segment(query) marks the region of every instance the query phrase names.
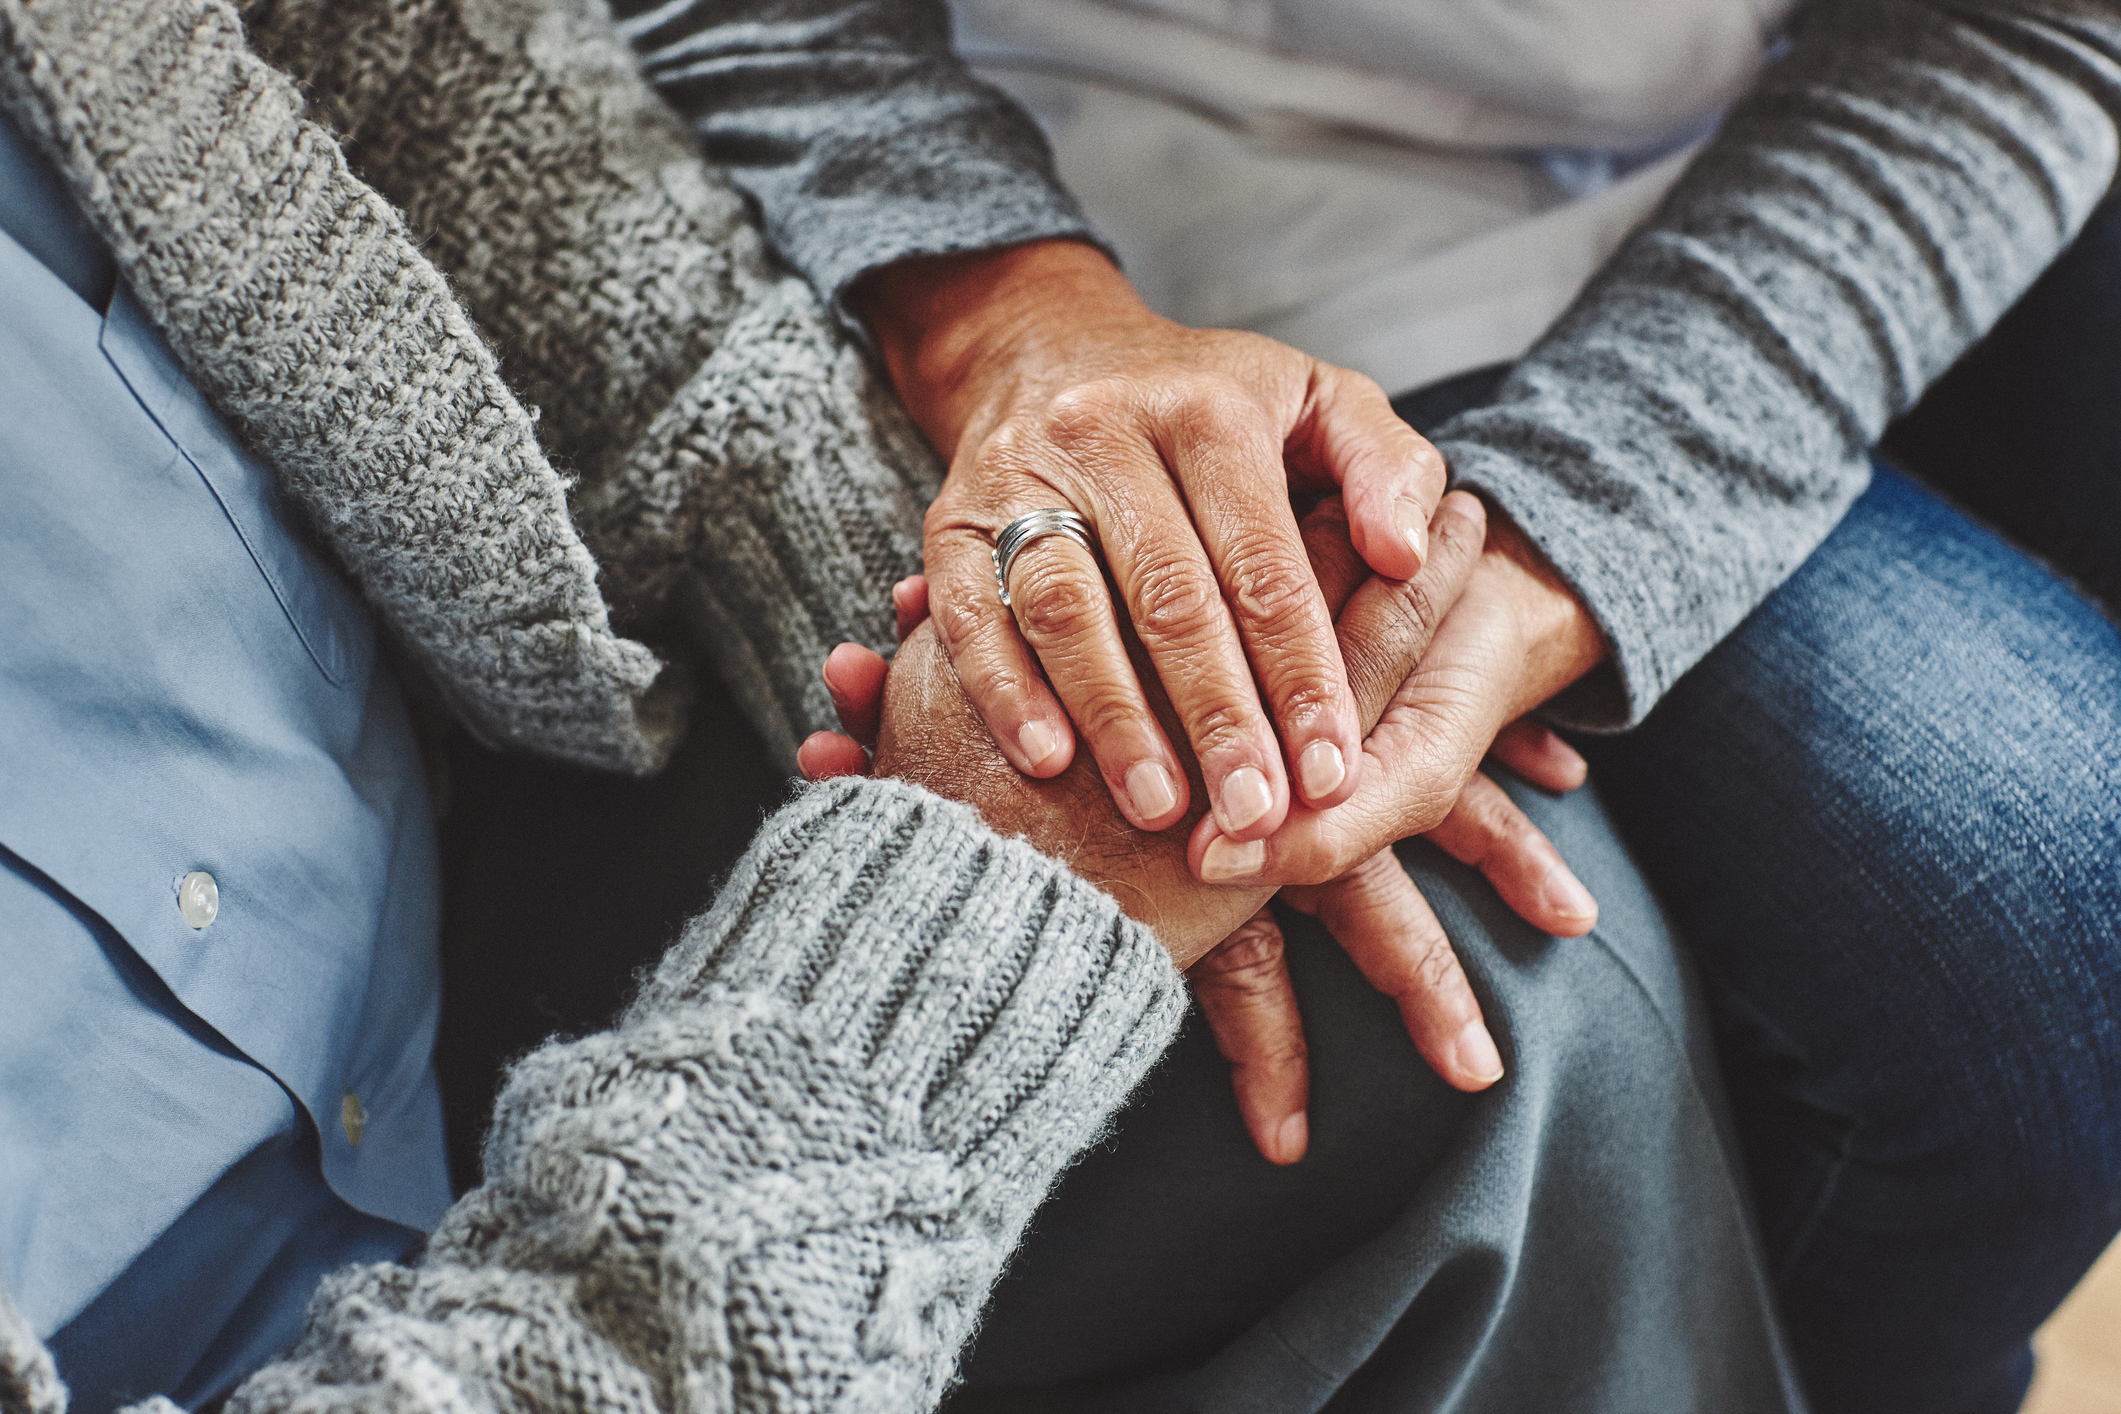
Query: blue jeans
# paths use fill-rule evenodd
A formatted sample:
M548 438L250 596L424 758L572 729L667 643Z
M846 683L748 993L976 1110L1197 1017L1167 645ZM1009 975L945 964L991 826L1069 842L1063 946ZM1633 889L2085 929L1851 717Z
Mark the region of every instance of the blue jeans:
M1923 485L1881 465L1869 493L1790 580L1672 690L1636 732L1582 742L1609 810L1698 962L1792 1352L1819 1414L2001 1414L2021 1402L2033 1366L2028 1338L2121 1227L2121 632L2058 574ZM2121 208L2108 206L2073 250L1888 443L1888 451L2113 604L2121 572Z

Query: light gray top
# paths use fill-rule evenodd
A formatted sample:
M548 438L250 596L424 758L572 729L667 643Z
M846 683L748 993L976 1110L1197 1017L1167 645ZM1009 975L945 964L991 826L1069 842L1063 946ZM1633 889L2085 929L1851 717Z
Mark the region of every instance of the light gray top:
M1523 362L1496 406L1453 421L1438 439L1460 481L1489 495L1531 534L1591 607L1613 648L1610 662L1555 705L1560 716L1589 727L1627 726L1802 562L1867 484L1870 445L2060 252L2114 179L2121 107L2121 12L2091 0L1819 0L1795 17L1789 50L1731 116L1664 206ZM940 0L792 0L774 25L743 26L735 0L672 0L633 33L664 93L762 207L787 256L830 298L858 273L903 255L1080 231L1074 210L1038 193L1050 163L987 89L935 52L945 21ZM692 81L680 55L711 49L722 87ZM831 102L889 72L904 87Z

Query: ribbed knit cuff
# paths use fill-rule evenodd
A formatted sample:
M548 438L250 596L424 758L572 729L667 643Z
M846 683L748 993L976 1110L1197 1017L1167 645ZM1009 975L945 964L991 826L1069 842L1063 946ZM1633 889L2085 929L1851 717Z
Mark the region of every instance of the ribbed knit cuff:
M1168 1044L1184 1009L1183 980L1149 929L1125 916L1114 900L1023 841L995 835L972 809L903 783L863 779L812 786L766 823L711 911L692 924L636 1004L635 1015L707 993L763 994L793 1005L805 1027L853 1051L893 1114L918 1125L925 1143L965 1167L967 1186L982 1206L1025 1213L1064 1163L1089 1141Z
M59 1380L53 1360L4 1288L0 1288L0 1410L8 1414L64 1414L68 1397L66 1386Z

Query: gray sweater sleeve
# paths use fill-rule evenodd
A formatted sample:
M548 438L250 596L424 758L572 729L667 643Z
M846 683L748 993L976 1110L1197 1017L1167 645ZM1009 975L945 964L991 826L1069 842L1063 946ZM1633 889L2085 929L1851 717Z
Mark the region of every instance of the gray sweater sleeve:
M1023 843L996 838L969 809L899 783L846 780L808 789L768 822L709 912L692 923L616 1029L577 1041L549 1043L510 1072L486 1146L487 1183L457 1203L414 1265L352 1268L326 1281L298 1347L237 1390L229 1414L322 1410L850 1411L901 1414L934 1406L1005 1258L1057 1171L1090 1141L1168 1042L1182 1009L1182 981L1148 930L1124 917L1112 900Z
M1512 376L1495 405L1452 421L1438 438L1460 481L1491 496L1539 543L1597 616L1612 649L1609 664L1554 704L1560 717L1609 729L1632 723L1815 549L1868 482L1868 448L2059 253L2113 181L2121 110L2121 10L2086 0L1845 0L1814 5L1801 17L1790 52L1735 111L1651 224L1631 241Z
M1043 134L1015 104L974 78L951 50L949 12L940 0L620 0L614 10L649 79L696 133L710 158L758 203L770 242L836 310L844 290L863 273L909 256L983 249L1034 239L1064 237L1096 242L1075 203L1058 182Z

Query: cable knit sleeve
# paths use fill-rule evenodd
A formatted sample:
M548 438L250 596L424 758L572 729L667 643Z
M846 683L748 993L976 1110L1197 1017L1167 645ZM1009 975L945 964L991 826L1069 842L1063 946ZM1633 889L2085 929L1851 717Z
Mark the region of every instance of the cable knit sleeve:
M860 274L909 256L982 249L1044 237L1095 240L1073 198L1058 182L1046 141L1032 120L1004 95L974 78L952 49L950 18L944 0L621 0L614 8L651 81L698 135L707 152L759 205L771 243L836 310L842 293Z
M1666 203L1511 377L1496 404L1448 423L1437 438L1461 481L1490 495L1537 541L1598 617L1612 649L1610 663L1555 705L1577 725L1628 726L1803 561L1867 484L1869 447L2060 252L2113 182L2121 117L2121 12L2091 0L1845 0L1812 5L1797 26L1791 51L1736 110Z
M807 790L768 823L711 910L693 923L613 1031L540 1049L510 1072L486 1147L487 1182L452 1209L416 1265L351 1268L322 1288L301 1344L236 1391L228 1414L307 1410L914 1411L937 1402L988 1290L1042 1194L1162 1051L1182 1011L1182 981L1150 934L1101 893L1021 842L997 838L970 809L898 783L846 780Z

